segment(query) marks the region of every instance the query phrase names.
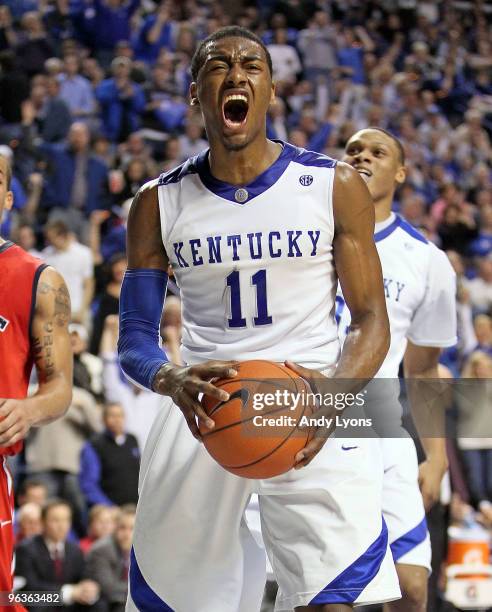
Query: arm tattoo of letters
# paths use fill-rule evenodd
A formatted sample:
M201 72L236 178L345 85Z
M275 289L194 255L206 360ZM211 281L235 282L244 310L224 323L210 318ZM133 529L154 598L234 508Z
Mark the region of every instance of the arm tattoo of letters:
M39 285L39 292L42 294L54 293L54 319L58 326L62 327L68 324L71 316L70 303L70 299L68 291L65 285L63 285L56 289L46 282L41 282Z
M55 372L55 365L53 355L53 321L47 321L43 326L43 331L41 336L33 339L32 344L34 359L38 371L45 381L42 382L48 382L53 379Z

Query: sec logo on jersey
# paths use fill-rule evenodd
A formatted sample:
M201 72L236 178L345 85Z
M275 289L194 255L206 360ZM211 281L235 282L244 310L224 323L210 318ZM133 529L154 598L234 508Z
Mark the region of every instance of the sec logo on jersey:
M0 332L4 332L6 329L10 321L0 315Z
M313 182L313 176L311 175L302 175L299 179L300 184L303 186L310 186Z

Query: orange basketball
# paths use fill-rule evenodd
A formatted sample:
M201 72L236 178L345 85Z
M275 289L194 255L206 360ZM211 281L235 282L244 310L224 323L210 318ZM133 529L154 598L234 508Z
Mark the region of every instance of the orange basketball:
M312 428L300 430L299 426L308 425L306 418L312 414L315 404L310 388L306 381L296 373L282 365L267 361L253 360L240 363L237 367L238 374L235 378L218 380L215 384L229 393L229 400L223 402L205 395L201 401L207 413L215 422L215 428L210 430L200 424L204 444L211 456L228 471L241 477L260 479L273 477L284 473L293 467L296 454L308 443L312 436Z

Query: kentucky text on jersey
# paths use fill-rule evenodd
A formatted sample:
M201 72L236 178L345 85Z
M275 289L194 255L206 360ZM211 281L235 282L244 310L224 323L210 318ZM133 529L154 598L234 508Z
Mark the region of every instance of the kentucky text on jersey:
M223 263L224 251L228 255L226 260L239 261L245 257L255 260L270 258L291 257L316 256L318 243L320 236L320 230L296 230L260 232L242 234L220 235L189 239L186 244L182 241L173 243L175 260L172 265L183 268L203 265L205 260L210 264Z
M182 357L188 363L213 359L266 359L282 362L288 358L308 366L321 368L336 363L339 351L339 339L333 313L336 279L333 254L334 223L332 197L336 160L282 142L282 153L266 171L245 186L231 185L216 178L211 174L206 151L158 179L158 193L162 241L171 263L181 294L183 318ZM302 307L292 308L301 299Z

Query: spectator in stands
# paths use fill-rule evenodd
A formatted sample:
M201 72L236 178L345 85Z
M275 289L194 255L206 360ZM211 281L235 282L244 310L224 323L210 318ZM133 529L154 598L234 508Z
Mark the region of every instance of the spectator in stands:
M119 300L121 288L121 284L127 267L127 262L126 255L120 253L113 256L108 263L109 271L109 281L106 285L102 294L98 297L97 304L97 310L94 316L91 340L90 345L90 351L95 355L99 355L100 343L106 319L110 315L117 315L119 311Z
M208 147L207 141L203 137L204 129L202 123L198 118L194 117L195 118L188 118L184 129L184 133L179 138L181 155L183 160L197 155Z
M273 39L272 43L267 46L272 59L274 80L278 83L282 84L292 84L296 82L297 75L301 72L302 66L296 48L288 44L287 30L280 28L274 31Z
M90 550L93 544L103 538L106 538L112 535L115 529L115 507L110 507L100 504L96 504L89 510L87 536L83 538L79 541L79 546L83 553L87 554Z
M336 55L336 30L330 22L329 14L325 11L317 10L309 22L308 27L299 33L298 42L298 46L303 58L304 75L308 80L315 81L320 77L329 78L331 71L337 66Z
M90 393L100 402L103 398L103 394L102 373L103 369L102 362L99 357L87 351L89 338L88 333L85 327L78 323L70 323L69 330L74 360L74 369L73 374L75 386L84 390Z
M42 199L42 206L59 217L65 219L80 236L84 233L84 223L90 212L107 208L108 170L106 164L90 152L90 136L87 124L80 122L74 122L70 128L66 145L42 143L39 148L40 153L45 157L48 167Z
M50 265L56 266L65 279L70 294L72 307L72 321L86 323L89 314L89 310L93 295L94 286L92 254L89 248L78 242L63 221L51 221L45 228L45 235L49 246L42 251L42 258Z
M28 503L33 503L40 506L41 508L45 506L48 498L48 490L46 485L43 481L36 478L28 478L23 481L18 490L17 498L18 506L21 507Z
M106 401L121 404L124 410L127 430L138 439L139 448L143 449L153 423L162 406L159 396L147 390L134 385L125 379L121 374L116 351L118 336L118 317L110 314L105 321L100 347L100 355L103 360L103 372ZM180 339L176 344L165 343L165 349L173 362L180 363L179 350ZM171 339L172 332L168 335Z
M453 250L461 254L467 253L470 242L476 238L478 233L475 221L470 216L463 212L457 204L449 204L444 211L443 218L437 229L441 244L440 247L444 250Z
M123 505L116 518L116 528L114 534L94 544L87 558L87 566L88 576L100 585L101 599L106 602L111 612L124 612L128 586L128 576L136 507L132 505Z
M477 312L492 312L492 259L486 258L481 258L478 263L478 276L468 282L467 286L470 294L470 298L473 309Z
M476 351L470 355L462 371L462 377L467 380L461 385L456 397L458 408L458 444L462 452L463 460L467 471L468 485L472 500L476 508L480 508L481 503L490 505L492 501L492 436L486 437L487 432L491 432L491 392L490 379L492 379L492 358L484 352Z
M23 125L32 129L31 137L40 136L45 143L53 143L60 142L66 137L72 121L69 110L65 102L58 97L59 89L56 78L38 75L32 79L30 97L22 105L22 119Z
M141 186L151 178L147 164L143 159L135 158L130 161L124 171L123 180L123 189L117 195L119 201L124 201L135 196Z
M97 99L101 106L102 119L105 133L111 141L118 141L125 140L129 134L135 131L139 125L139 114L143 111L145 104L145 97L141 86L130 80L131 60L125 57L117 57L111 63L112 77L101 82L97 87L95 93Z
M69 501L74 512L74 526L78 534L82 535L85 531L85 502L80 490L78 482L78 476L80 469L80 453L83 446L90 436L102 429L101 411L91 394L74 386L72 402L66 414L60 419L41 428L36 429L26 448L26 458L30 474L43 481L48 488L50 497L59 496Z
M171 3L165 0L160 2L157 11L153 14L147 16L137 34L135 46L135 58L146 62L151 65L157 60L159 53L162 48L170 49L172 45L172 36L175 25L171 18Z
M30 502L25 504L21 507L16 515L17 530L16 535L16 544L17 544L26 539L38 535L42 532L42 527L41 516L42 510L41 506L34 502Z
M63 64L64 70L59 78L60 84L60 97L65 101L69 108L72 116L76 120L81 120L91 118L95 111L95 97L91 85L87 79L80 75L80 61L76 54L65 55Z
M481 314L475 317L473 322L476 344L473 349L473 351L479 351L487 354L492 357L492 319L489 315Z
M118 41L129 40L131 36L131 26L130 21L133 14L136 11L140 4L139 0L93 0L94 13L86 16L91 20L88 24L92 37L92 41L94 48L100 51L111 52ZM103 59L109 56L107 53L101 54Z
M77 604L88 610L99 598L100 589L96 582L85 578L86 569L83 556L78 546L67 539L71 526L71 513L70 506L62 500L53 500L44 507L42 513L42 533L22 542L16 549L16 575L22 577L26 580L23 590L28 591L60 591L65 609L80 610L70 606ZM37 606L36 610L51 612L52 606Z
M54 46L47 36L42 19L41 13L34 11L29 11L24 14L21 19L21 26L23 31L18 45L16 49L16 53L23 71L30 77L43 72L44 65L45 61L54 55Z
M69 39L73 39L75 33L74 22L80 11L81 7L76 5L71 7L69 0L57 0L50 6L48 5L44 14L44 21L46 29L49 35L58 48L61 46L59 42Z
M81 453L80 486L88 505L100 504L111 505L120 505L137 502L138 476L140 461L140 452L136 438L125 430L125 414L122 405L112 403L105 405L103 415L105 430L100 434L94 436L84 446Z
M12 14L8 5L5 4L0 7L0 52L16 46L18 39L18 35L13 26Z
M60 96L60 84L57 76L48 76L46 83L46 88L47 96L44 113L45 115L41 137L46 142L60 142L66 138L72 122L72 118L69 106Z
M22 103L28 98L30 90L29 81L25 74L19 70L17 64L18 60L12 51L6 49L0 53L0 114L6 124L18 124L21 120L21 113ZM4 4L0 10L7 8Z
M469 246L469 254L473 256L484 257L488 256L492 251L492 199L490 204L485 205L480 208L479 219L479 224L480 230L477 237Z

